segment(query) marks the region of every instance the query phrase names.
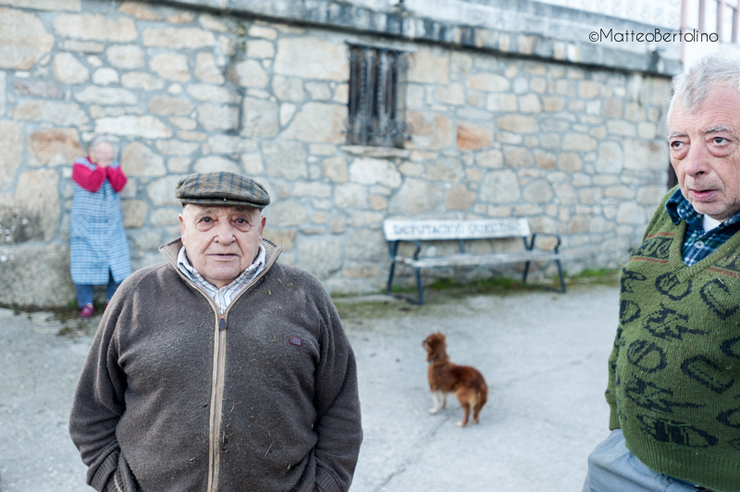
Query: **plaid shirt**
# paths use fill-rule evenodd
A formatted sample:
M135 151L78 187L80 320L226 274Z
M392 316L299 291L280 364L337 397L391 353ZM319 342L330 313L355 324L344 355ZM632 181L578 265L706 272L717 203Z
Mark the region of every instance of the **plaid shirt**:
M179 269L183 274L206 292L216 303L222 315L234 299L263 269L265 264L266 252L264 246L260 245L259 252L254 262L248 267L230 284L221 288L220 289L203 278L201 274L191 265L186 255L184 246L179 250L177 263Z
M712 253L737 232L740 228L740 212L722 222L715 228L705 231L703 223L703 215L697 212L689 201L684 198L679 187L666 203L665 208L673 223L677 225L684 219L687 223L687 228L682 249L683 262L688 266L695 264Z

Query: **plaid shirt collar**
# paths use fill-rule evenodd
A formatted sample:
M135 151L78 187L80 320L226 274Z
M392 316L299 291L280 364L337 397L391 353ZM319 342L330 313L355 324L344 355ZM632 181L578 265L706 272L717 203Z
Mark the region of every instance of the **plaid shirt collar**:
M177 263L179 270L189 279L202 289L215 301L219 308L221 314L223 314L234 299L255 277L261 273L265 265L266 251L263 245L260 245L258 255L252 264L248 267L233 281L228 285L221 288L220 289L203 278L201 274L192 266L187 257L184 245L180 250L178 254Z
M678 187L665 206L667 212L673 223L677 226L683 219L687 224L687 228L682 249L682 256L685 264L689 266L694 264L709 255L722 245L740 229L740 212L728 219L720 223L720 225L708 231L704 231L703 220L703 214L699 214L681 192Z

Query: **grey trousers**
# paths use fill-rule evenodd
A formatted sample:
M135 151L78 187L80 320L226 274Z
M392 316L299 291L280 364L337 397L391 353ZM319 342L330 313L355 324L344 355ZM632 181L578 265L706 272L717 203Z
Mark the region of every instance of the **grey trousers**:
M696 492L704 489L654 471L637 459L626 447L624 438L620 429L615 429L607 439L597 446L588 458L588 471L582 492Z

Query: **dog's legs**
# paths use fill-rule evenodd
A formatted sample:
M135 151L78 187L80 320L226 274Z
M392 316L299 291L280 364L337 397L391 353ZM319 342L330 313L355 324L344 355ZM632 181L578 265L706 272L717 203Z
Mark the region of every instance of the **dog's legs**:
M463 420L457 424L458 426L463 427L467 425L469 417L470 411L470 404L467 402L461 402L461 405L464 412Z
M430 414L435 414L437 413L446 406L446 396L443 392L439 391L432 391L433 407L429 411Z

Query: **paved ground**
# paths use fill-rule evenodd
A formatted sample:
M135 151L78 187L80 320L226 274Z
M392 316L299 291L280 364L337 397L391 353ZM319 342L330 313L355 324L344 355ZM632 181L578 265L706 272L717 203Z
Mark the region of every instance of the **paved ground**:
M607 435L608 410L603 398L606 381L606 363L615 332L618 309L618 288L601 285L575 285L565 295L540 291L507 295L430 293L426 307L415 307L383 297L342 299L337 302L357 354L365 438L351 492L490 492L581 491L587 453ZM5 492L73 492L91 490L84 485L85 470L67 433L67 420L72 392L95 327L75 320L60 321L48 313L20 314L0 309L0 491ZM442 331L448 336L448 348L453 362L479 367L490 386L489 402L482 412L480 425L457 428L462 413L454 397L445 412L432 416L427 413L431 400L426 381L426 366L421 341L432 331Z

